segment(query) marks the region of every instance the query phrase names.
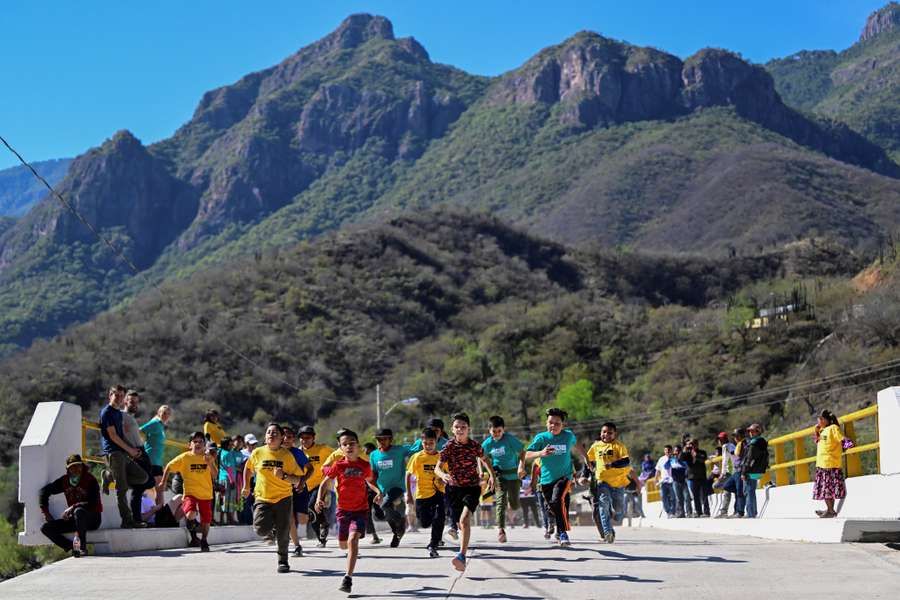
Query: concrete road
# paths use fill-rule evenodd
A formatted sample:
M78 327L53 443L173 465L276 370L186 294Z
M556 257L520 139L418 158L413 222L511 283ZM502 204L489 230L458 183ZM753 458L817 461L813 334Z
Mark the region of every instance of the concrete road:
M748 596L786 599L823 597L896 598L900 587L900 551L878 544L806 544L647 529L621 528L615 545L600 543L593 528L577 528L572 533L573 547L564 550L547 543L537 529L511 529L508 544L497 544L494 530L475 529L470 565L462 578L450 567L451 549L443 550L441 559L429 559L423 548L427 540L423 533L409 533L397 549L362 542L352 598L403 598L529 600L548 599L665 599L694 600ZM68 598L155 600L175 598L220 599L303 597L321 600L344 597L337 589L345 568L345 557L332 540L326 550L314 549L311 541L305 557L291 560L291 574L275 574L276 558L272 548L263 543L217 546L205 555L190 549L105 557L71 558L0 584L0 596L3 600Z

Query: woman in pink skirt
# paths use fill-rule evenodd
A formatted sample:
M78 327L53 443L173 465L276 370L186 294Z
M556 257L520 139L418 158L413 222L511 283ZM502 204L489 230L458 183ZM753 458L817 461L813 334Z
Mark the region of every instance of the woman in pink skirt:
M817 446L816 467L815 480L813 490L813 500L824 500L827 510L817 510L816 514L822 518L832 518L837 516L834 506L837 499L842 499L846 497L845 479L842 467L842 454L844 437L837 419L830 411L824 409L818 417L814 435Z

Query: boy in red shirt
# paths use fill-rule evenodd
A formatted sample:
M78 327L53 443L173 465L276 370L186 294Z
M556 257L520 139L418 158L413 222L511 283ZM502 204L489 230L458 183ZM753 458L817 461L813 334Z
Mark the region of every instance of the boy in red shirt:
M338 538L340 549L347 550L349 546L347 571L339 590L350 594L352 586L352 577L357 559L359 539L365 536L369 507L368 498L369 487L376 493L375 504L381 501L380 491L371 480L372 472L369 463L359 457L360 448L357 434L349 430L343 430L339 439L339 446L345 456L332 464L323 468L324 479L319 488L316 504L316 510L321 512L324 508L324 493L328 488L327 481L336 478L338 495L336 516L338 527Z

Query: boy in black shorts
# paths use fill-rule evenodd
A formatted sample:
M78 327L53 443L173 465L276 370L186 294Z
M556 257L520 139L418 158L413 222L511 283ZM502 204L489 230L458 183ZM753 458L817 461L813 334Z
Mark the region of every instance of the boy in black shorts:
M492 468L484 459L481 445L469 438L470 421L468 415L462 413L452 416L452 431L454 436L440 452L439 463L434 470L435 475L446 483L446 492L451 504L453 521L459 524L460 535L460 545L459 552L452 560L453 566L459 571L465 571L466 553L469 544L471 515L475 512L480 502L481 492L481 470L488 474L487 490L493 490L495 482Z

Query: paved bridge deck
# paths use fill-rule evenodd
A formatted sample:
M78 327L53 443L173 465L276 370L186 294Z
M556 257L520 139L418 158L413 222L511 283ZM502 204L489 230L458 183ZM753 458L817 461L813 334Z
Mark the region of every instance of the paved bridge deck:
M737 593L763 590L783 598L861 597L870 598L895 598L900 584L900 551L881 544L815 544L648 529L622 529L614 546L599 542L594 529L580 526L572 532L573 548L562 549L549 545L536 529L511 529L509 543L500 546L494 540L495 530L475 529L472 560L465 575L461 578L451 569L449 548L441 559L429 559L422 548L427 541L423 533L409 533L399 549L362 542L352 598L435 598L519 600L595 598L677 600L733 597ZM44 598L120 598L156 600L167 597L222 598L255 598L312 594L319 599L344 597L337 589L346 564L343 554L332 540L324 550L310 548L305 557L291 560L292 573L276 575L274 549L260 542L213 546L213 552L201 554L190 549L68 559L1 584L0 595L4 600Z

